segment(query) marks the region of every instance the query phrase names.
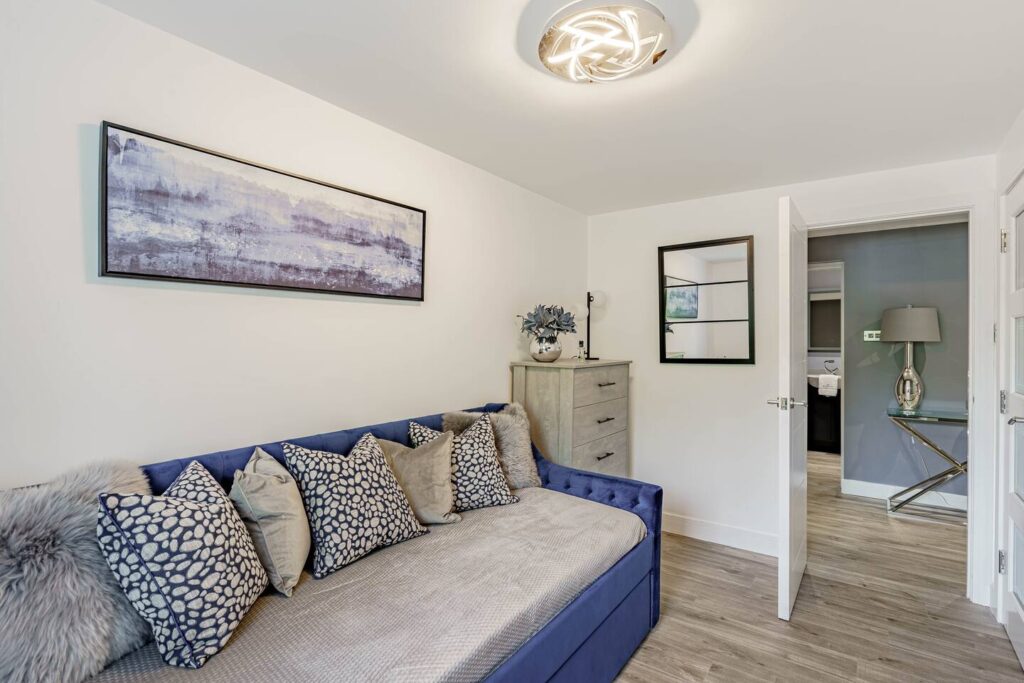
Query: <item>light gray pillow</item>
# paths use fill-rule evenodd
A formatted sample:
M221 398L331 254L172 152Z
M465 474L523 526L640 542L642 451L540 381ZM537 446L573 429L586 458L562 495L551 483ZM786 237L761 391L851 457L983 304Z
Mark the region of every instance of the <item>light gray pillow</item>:
M490 414L499 456L500 463L511 488L516 489L540 486L541 482L533 455L529 421L525 408L518 403L510 403L500 412ZM443 429L459 435L479 418L483 413L459 412L443 414Z
M425 524L446 524L460 521L462 517L453 511L454 495L452 488L452 447L454 436L451 432L446 432L442 436L421 445L415 449L395 441L379 440L389 465L407 497L418 519Z
M266 570L273 588L290 597L300 577L310 551L311 541L309 527L300 493L296 483L285 467L260 448L256 448L244 469L235 472L233 484L229 495L253 539L257 554Z
M150 494L148 479L137 466L121 463L92 464L71 472L50 483L31 488L0 492L0 681L79 681L93 676L111 662L140 647L153 637L149 626L124 595L97 544L97 496L103 491L115 491L127 494Z

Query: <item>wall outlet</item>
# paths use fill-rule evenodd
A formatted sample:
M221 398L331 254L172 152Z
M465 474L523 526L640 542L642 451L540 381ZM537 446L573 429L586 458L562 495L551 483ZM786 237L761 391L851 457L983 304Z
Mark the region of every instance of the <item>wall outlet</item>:
M863 334L863 340L866 342L881 342L881 330L865 330Z

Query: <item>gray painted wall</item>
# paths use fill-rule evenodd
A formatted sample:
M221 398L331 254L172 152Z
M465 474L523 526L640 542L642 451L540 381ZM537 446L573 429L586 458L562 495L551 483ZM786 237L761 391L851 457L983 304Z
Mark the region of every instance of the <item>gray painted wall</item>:
M882 310L909 304L938 308L942 342L916 345L916 366L925 384L924 406L952 410L966 410L968 387L968 233L966 224L960 224L814 238L809 241L809 261L843 261L845 265L844 322L845 365L844 478L905 486L948 468L942 459L919 444L911 444L911 438L890 422L886 414L887 406L894 405L893 384L903 365L904 345L863 341L863 330L879 330ZM960 460L967 455L967 431L956 426L926 425L920 431ZM966 475L939 490L967 495Z

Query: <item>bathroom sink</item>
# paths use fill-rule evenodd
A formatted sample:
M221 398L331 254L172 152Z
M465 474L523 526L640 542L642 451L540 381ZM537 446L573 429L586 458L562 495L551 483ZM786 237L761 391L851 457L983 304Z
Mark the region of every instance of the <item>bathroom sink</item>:
M819 383L818 379L819 375L817 374L807 374L808 383L814 388L818 388ZM842 390L843 384L842 377L840 377L838 386ZM822 374L828 374L826 373L819 373Z

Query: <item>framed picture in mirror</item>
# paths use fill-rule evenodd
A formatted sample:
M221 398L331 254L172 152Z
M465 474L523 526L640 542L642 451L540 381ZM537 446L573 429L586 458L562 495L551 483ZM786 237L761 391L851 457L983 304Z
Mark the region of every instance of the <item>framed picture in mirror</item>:
M660 362L665 363L750 364L755 363L753 235L665 246L658 248Z

